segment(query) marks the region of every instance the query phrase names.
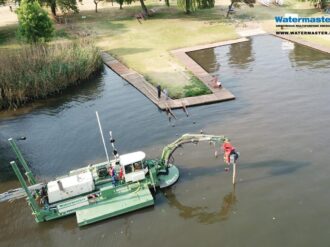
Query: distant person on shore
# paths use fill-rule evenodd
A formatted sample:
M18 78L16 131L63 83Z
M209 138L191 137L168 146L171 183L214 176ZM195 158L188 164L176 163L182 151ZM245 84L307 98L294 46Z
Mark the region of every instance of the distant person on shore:
M168 95L168 91L165 87L163 91L163 92L165 96L165 100L168 100L169 96Z
M155 88L157 88L158 98L159 100L161 97L161 92L162 90L160 85L156 85L158 86Z
M212 81L215 89L216 88L222 88L222 84L220 80L219 81L218 77L214 77L213 81Z

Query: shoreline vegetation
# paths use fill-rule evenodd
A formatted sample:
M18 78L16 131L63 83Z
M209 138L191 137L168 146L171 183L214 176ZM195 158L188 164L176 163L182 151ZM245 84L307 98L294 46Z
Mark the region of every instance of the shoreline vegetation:
M103 64L99 50L90 40L82 39L83 40L49 45L39 44L28 46L13 50L2 50L0 58L0 109L14 109L19 107L28 102L38 99L45 98L48 96L60 93L64 89L70 86L90 78L94 74L103 68Z

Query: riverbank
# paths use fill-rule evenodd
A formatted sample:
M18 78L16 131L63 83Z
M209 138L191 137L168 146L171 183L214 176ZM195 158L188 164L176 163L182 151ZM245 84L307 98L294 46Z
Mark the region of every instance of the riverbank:
M102 61L98 50L91 41L85 40L80 40L82 41L48 45L25 46L14 50L3 50L0 59L0 109L12 108L16 108L35 99L45 98L50 95L56 94L67 87L89 78L94 73L102 68Z
M251 8L243 3L229 19L225 18L229 0L217 0L214 9L199 10L187 16L183 11L176 8L176 6L166 7L161 3L148 1L148 8L152 11L152 16L146 20L136 21L135 14L142 12L137 2L131 6L124 6L123 10L105 3L100 6L98 14L93 11L94 4L90 1L86 1L81 7L81 12L77 15L72 16L67 19L68 24L57 25L57 29L69 35L63 39L85 36L93 37L97 46L114 57L127 67L136 71L144 77L147 83L151 83L153 86L160 85L168 90L171 99L179 99L184 97L205 94L201 89L204 85L192 74L184 63L171 54L170 51L186 47L237 39L241 31L247 30L253 26L264 30L269 33L273 33L275 29L274 16L292 12L296 13L302 16L314 16L322 14L308 3L299 2L292 0L286 1L284 6L272 6L268 7L258 4ZM307 39L310 44L322 44L330 47L330 43L323 37L304 37L299 38ZM5 36L8 41L0 42L0 47L15 48L16 43L12 42L10 28Z

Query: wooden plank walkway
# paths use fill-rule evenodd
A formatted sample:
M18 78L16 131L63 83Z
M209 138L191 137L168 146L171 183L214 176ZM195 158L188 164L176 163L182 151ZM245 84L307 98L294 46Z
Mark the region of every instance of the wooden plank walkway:
M156 88L146 81L144 77L135 71L128 68L108 53L102 52L101 57L102 55L103 62L111 69L120 76L127 81L136 88L148 98L161 109L165 109L165 105L163 107L160 101L157 96L157 92Z
M211 90L212 94L183 98L174 100L169 98L166 101L164 93L159 100L157 94L157 89L152 85L141 75L135 71L127 67L111 55L105 52L101 54L103 61L107 66L137 89L162 110L182 108L183 106L187 107L231 100L235 99L235 96L225 88L214 88L213 82L214 78L186 54L186 52L197 50L204 49L246 41L247 41L246 37L236 40L220 42L206 45L201 45L188 48L178 49L170 52L181 61L185 66L189 70L207 86Z

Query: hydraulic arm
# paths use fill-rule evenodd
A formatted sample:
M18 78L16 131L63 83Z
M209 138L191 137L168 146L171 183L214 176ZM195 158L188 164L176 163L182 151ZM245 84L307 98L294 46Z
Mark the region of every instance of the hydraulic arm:
M214 145L222 143L227 139L225 136L210 135L200 134L184 134L178 139L172 143L164 147L161 157L161 164L165 169L168 165L169 161L169 159L173 153L177 148L182 146L183 144L190 143L197 143L201 141L208 141Z

